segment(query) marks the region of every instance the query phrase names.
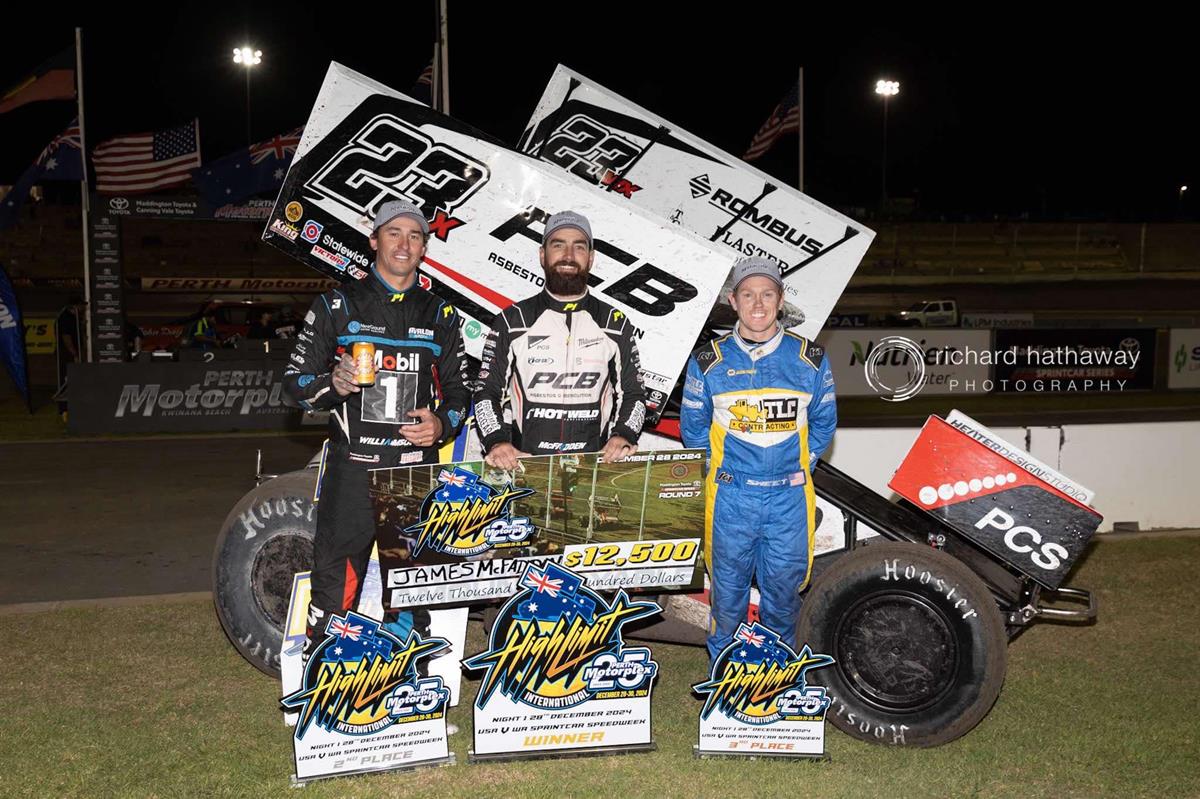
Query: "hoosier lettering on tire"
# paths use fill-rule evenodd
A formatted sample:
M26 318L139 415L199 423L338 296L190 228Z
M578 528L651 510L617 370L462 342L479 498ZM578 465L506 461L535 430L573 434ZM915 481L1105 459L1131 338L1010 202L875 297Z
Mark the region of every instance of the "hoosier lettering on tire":
M280 650L294 573L311 569L313 540L316 524L316 505L312 502L318 470L310 468L273 478L245 495L226 518L216 544L213 565L213 595L216 612L227 635L243 657L265 673L277 677L280 673Z
M1006 669L1007 643L1004 624L994 598L978 577L956 558L931 548L903 542L870 543L838 559L813 586L805 602L798 627L798 643L809 643L814 651L833 655L836 664L813 672L812 683L827 686L832 701L827 718L844 733L869 742L923 747L944 744L972 730L985 716L1000 693Z

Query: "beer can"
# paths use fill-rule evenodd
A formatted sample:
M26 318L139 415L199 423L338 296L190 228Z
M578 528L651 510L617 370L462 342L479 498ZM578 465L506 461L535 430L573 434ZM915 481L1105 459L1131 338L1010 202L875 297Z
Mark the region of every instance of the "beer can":
M354 365L355 384L359 386L373 386L376 380L375 365L375 346L369 342L354 342L352 346L352 357Z

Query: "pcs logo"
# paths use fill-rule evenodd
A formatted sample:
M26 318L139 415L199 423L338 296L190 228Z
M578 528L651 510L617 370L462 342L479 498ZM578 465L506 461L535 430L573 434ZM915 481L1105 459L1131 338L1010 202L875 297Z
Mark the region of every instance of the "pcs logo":
M283 709L299 713L295 734L296 740L301 739L314 723L321 729L348 735L370 735L393 725L442 718L450 695L439 677L423 678L418 675L418 662L450 647L443 638L423 638L414 630L404 642L386 630L379 622L351 611L343 617L331 616L325 638L308 661L300 690L281 699Z
M456 466L453 471L442 469L438 476L439 484L428 493L421 506L419 521L404 530L417 536L412 555L419 555L425 547L448 555L459 556L477 555L490 549L523 546L536 530L527 517L513 517L509 506L516 499L535 493L531 488L515 488L511 483L499 490L486 483L480 483L477 474Z
M530 564L522 578L519 592L502 608L491 632L490 649L463 662L469 670L486 670L477 698L477 707L484 708L496 691L518 703L544 710L563 710L593 699L621 699L648 695L659 665L650 659L649 648L625 648L621 630L626 623L661 612L660 606L652 601L631 601L624 590L619 590L611 603L584 585L582 576L552 563L540 571Z
M770 629L756 622L752 626L741 623L732 643L719 654L712 667L709 680L694 686L693 691L706 696L700 718L707 719L715 710L727 717L750 725L765 725L780 721L820 721L830 703L825 687L806 687L805 676L807 671L832 664L835 660L829 655L813 654L807 643L798 655Z

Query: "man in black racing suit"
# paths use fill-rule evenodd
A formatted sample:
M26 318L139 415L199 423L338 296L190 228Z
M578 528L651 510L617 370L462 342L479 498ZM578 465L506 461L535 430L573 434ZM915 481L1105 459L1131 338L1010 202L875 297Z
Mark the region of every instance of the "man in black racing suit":
M495 318L484 347L475 400L475 416L488 465L509 470L517 468L517 459L523 455L602 451L603 460L611 462L635 453L645 414L645 394L639 373L640 364L630 322L623 312L613 308L587 292L587 278L595 256L590 225L584 216L567 210L549 217L538 256L546 276L546 290L513 305ZM505 422L505 403L509 406L512 422Z
M370 243L377 256L370 275L322 295L311 306L284 374L285 391L305 409L330 410L330 440L319 496L307 633L306 656L322 638L330 614L356 608L375 535L374 513L368 492L368 470L438 462L438 446L456 436L466 415L469 398L459 318L453 307L417 286L417 269L424 255L430 227L418 208L408 202L388 201L378 210ZM375 344L376 381L372 387L356 386L350 349L357 340ZM385 612L386 628L404 640L412 628L427 632L428 610Z

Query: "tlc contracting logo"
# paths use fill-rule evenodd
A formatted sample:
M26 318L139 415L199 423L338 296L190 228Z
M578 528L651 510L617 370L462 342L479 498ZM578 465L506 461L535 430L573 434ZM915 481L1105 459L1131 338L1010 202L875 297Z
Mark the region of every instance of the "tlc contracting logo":
M662 611L659 605L650 601L631 601L623 589L618 591L611 604L584 585L582 577L569 570L549 563L542 572L531 565L521 579L521 590L502 608L491 633L490 649L463 662L468 669L486 669L476 703L482 710L496 691L516 702L539 709L562 710L593 699L621 699L648 695L658 666L652 659L648 647L625 647L621 632L623 625Z
M302 689L280 700L285 709L299 713L294 737L300 740L314 723L324 730L349 735L369 735L396 724L442 718L450 695L439 677L421 678L418 673L418 661L448 648L450 643L440 638L423 638L414 631L404 643L382 628L379 622L353 612L347 612L345 617L331 616L325 638L307 663Z
M432 489L423 501L418 522L404 530L417 536L413 554L418 555L426 546L435 551L454 556L468 556L480 554L490 549L523 546L535 530L528 517L513 517L509 505L516 499L535 493L531 488L515 488L510 482L502 491L480 482L477 474L456 466L452 471L443 469L438 476L439 485Z
M752 725L765 725L780 721L820 721L830 703L824 687L806 686L805 675L809 670L833 664L833 657L812 653L807 643L798 655L770 629L756 622L751 626L741 623L732 643L719 654L712 667L709 680L694 686L695 692L707 695L700 717L705 720L715 711L727 717Z

